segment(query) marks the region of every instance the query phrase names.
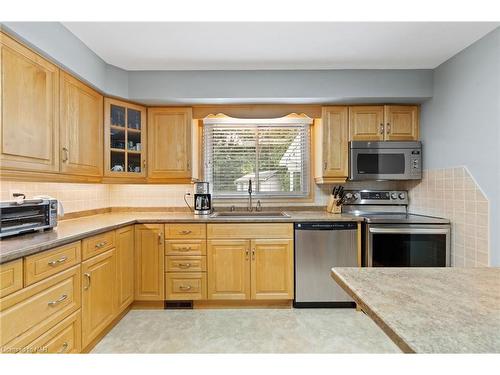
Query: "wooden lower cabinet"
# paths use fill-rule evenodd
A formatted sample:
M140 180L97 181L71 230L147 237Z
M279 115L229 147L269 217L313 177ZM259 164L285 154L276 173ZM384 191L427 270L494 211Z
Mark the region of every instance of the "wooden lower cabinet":
M115 316L116 305L112 294L115 289L116 277L116 264L115 249L111 249L104 253L96 256L82 263L82 346L85 347L95 338L111 323Z
M283 238L265 238L260 224L248 225L239 228L250 236L254 235L254 239L222 239L230 230L237 231L234 227L241 224L223 225L209 225L209 236L220 237L207 240L207 271L208 289L207 299L212 300L289 300L294 298L293 257L293 244L292 235L293 231L289 233L291 227L287 224L276 224L269 226L277 233L283 232Z
M293 241L288 239L256 239L251 241L251 298L255 300L264 299L293 299L294 282L293 271Z
M80 353L82 349L81 340L81 313L80 310L67 317L55 326L22 350L25 353L50 353L62 354L65 353Z
M164 286L164 224L140 224L135 226L135 300L142 301L162 301L165 299Z
M23 288L23 259L19 259L8 263L0 264L0 298L17 291Z
M65 318L80 308L81 304L80 281L80 264L67 270L61 272L42 281L0 299L0 325L1 329L0 340L1 352L17 352L49 330Z
M166 285L165 290L166 296L166 300L204 300L207 298L206 273L202 272L195 273L193 272L179 272L177 273L171 272L166 274Z
M81 260L81 245L80 240L72 243L58 247L54 249L29 256L24 258L24 266L25 286L31 285L44 279L50 276L58 273L75 265L80 264Z
M116 254L116 306L117 304L116 315L121 312L133 302L134 298L134 226L130 226L116 230L116 246L115 250Z
M208 240L207 258L208 284L208 299L219 300L237 299L244 300L250 299L250 240Z

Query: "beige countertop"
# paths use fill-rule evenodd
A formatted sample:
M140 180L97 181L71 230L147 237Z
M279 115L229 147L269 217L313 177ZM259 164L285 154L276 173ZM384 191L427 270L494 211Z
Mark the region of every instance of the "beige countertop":
M500 268L339 268L332 268L332 277L386 333L404 352L429 353L500 353Z
M141 212L119 213L108 213L67 220L60 221L56 229L40 233L33 233L5 238L0 241L0 264L12 260L36 253L93 235L136 223L158 223L181 222L220 223L255 222L286 222L315 221L363 221L363 218L344 214L331 214L324 211L286 211L291 217L267 218L250 217L246 218L220 218L196 217L190 212Z

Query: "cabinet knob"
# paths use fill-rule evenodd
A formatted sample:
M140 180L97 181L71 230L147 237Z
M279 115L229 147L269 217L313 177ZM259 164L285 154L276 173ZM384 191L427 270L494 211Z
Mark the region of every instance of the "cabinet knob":
M384 134L384 124L382 124L384 123L380 124L380 134Z
M386 133L389 134L391 133L391 127L390 123L387 123L386 126Z

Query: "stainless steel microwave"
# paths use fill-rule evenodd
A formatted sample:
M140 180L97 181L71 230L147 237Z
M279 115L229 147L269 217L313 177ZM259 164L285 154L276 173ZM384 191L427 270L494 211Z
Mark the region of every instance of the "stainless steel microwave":
M353 141L349 143L349 180L413 180L422 178L422 147L421 142L417 141L400 142L398 141L382 141L378 142L360 141Z

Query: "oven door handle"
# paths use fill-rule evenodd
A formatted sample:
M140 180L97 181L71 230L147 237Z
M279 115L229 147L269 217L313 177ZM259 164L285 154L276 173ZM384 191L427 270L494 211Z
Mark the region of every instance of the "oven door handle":
M446 234L450 232L450 228L376 228L370 227L369 230L370 233L381 234Z

